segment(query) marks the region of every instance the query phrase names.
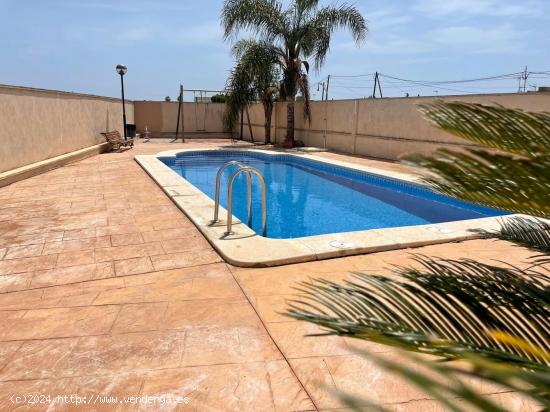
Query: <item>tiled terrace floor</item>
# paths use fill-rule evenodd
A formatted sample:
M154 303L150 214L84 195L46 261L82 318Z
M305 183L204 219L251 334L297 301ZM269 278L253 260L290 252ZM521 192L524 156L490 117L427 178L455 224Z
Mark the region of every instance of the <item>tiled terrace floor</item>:
M280 315L296 281L319 275L339 280L352 271L382 271L390 265L408 263L408 251L396 251L265 269L241 269L225 264L195 228L133 160L133 155L183 147L179 144L146 143L126 152L100 155L0 189L0 410L31 409L28 405L15 405L9 397L16 394L131 396L160 395L187 396L190 403L177 405L133 405L129 404L81 406L55 404L51 410L82 409L158 410L163 409L208 411L229 410L334 410L342 407L326 388L335 388L362 395L396 410L438 411L439 407L422 393L348 352L352 340L336 337L303 337L316 330L308 324L293 321ZM493 259L519 264L530 252L503 242L481 240L421 248L416 251L429 255L478 258L485 261ZM513 395L479 382L477 387L512 410L529 410L529 406ZM394 357L399 356L385 347L366 343L369 349ZM400 166L367 160L353 159L393 169ZM187 143L185 147L210 146L214 143ZM47 410L47 404L33 406L37 410Z

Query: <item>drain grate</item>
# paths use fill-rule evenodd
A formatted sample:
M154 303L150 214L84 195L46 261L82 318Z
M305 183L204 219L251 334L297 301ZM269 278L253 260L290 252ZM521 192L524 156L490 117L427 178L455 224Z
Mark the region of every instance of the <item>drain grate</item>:
M353 248L354 246L354 244L347 242L336 240L334 240L329 243L331 247L332 247L340 249L346 249Z

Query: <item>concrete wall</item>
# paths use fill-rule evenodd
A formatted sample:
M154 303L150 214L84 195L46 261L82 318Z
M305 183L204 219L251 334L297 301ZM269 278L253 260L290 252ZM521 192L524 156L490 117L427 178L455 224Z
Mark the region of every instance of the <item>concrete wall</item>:
M134 106L137 130L141 133L147 127L154 137L160 137L174 134L176 130L178 102L142 101L135 101ZM220 135L220 137L228 137L223 128L223 116L225 105L220 103L203 103L183 102L183 126L186 136L211 134Z
M339 152L363 155L385 159L395 160L408 153L429 153L440 147L454 147L466 145L471 143L440 130L424 119L418 110L418 104L428 103L437 99L428 97L402 98L319 101L311 103L312 120L310 124L304 121L302 114L303 107L301 103L296 103L296 123L295 138L302 140L308 146L325 147ZM550 111L550 93L534 93L457 96L440 97L439 99L467 101L491 104L500 104L504 106L532 111ZM278 102L274 111L273 120L272 141L283 142L286 132L286 105ZM260 104L250 108L251 120L255 141L263 141L263 132L264 115ZM245 118L244 136L246 140L251 140Z
M115 129L122 132L122 107L119 99L47 90L0 85L0 173L9 170L102 143L105 139L98 133ZM134 114L132 101L126 103L127 123L133 123Z

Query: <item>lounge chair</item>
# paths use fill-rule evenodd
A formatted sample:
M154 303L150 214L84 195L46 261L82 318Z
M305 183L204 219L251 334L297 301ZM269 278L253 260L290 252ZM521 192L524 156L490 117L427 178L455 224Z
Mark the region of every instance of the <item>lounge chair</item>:
M122 147L127 147L131 148L134 144L134 140L130 139L124 140L118 131L113 131L109 132L105 132L101 133L106 139L106 140L110 145L112 150L118 150Z

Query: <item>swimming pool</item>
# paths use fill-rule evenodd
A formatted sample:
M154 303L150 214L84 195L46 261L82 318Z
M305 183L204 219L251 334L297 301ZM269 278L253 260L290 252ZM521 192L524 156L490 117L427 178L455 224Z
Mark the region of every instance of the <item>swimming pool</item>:
M259 170L265 178L267 202L267 238L288 239L337 233L423 225L499 216L506 214L502 211L476 206L437 194L421 185L294 155L230 150L202 151L187 151L168 157L158 157L163 163L210 198L214 200L216 174L221 165L229 161L236 160ZM243 222L247 221L246 192L246 175L240 174L235 181L233 199L233 215ZM252 229L258 234L262 234L260 185L257 178L253 176L252 195ZM227 190L229 177L237 166L231 166L223 173L221 181L220 204L227 208Z

